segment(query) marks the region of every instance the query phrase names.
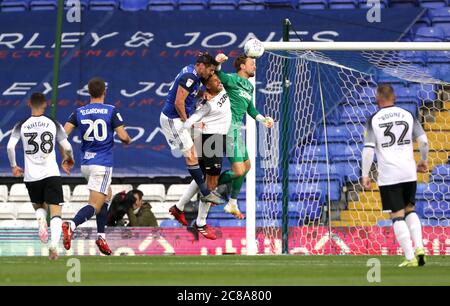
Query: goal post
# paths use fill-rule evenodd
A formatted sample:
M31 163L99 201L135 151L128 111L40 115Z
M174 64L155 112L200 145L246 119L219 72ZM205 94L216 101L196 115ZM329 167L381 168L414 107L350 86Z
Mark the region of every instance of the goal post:
M432 249L438 245L436 253L443 254L450 235L450 169L448 165L450 150L450 75L445 73L446 67L439 73L417 63L405 52L424 51L429 55L442 50L443 62L450 62L450 43L381 42L263 42L266 52L257 62L255 97L260 112L273 118L279 129L261 142L261 136L246 138L250 156L259 155L251 161L253 170L247 176L247 245L247 255L261 254L392 254L399 250L390 231L388 215L382 211L379 191L375 183L370 191L362 190L359 180L361 173L361 151L366 117L376 111L375 95L377 83L393 83L399 95L398 105L413 112L422 122L430 142L429 174L418 176L417 209L424 224L424 238ZM247 135L256 135L256 123L247 119ZM273 167L255 167L265 160L278 160ZM256 218L262 218L262 228L256 230ZM376 161L370 175L375 179L377 175ZM416 160L419 154L415 146ZM263 196L256 196L256 190Z

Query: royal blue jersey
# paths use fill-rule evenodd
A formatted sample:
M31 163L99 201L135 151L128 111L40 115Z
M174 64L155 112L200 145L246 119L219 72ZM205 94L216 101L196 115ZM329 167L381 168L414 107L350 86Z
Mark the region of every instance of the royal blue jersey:
M115 128L123 125L123 120L120 114L114 106L101 103L91 103L78 109L70 115L68 122L77 127L80 133L82 145L81 147L82 155L81 165L98 165L108 167L113 167L113 147L114 141L113 137Z
M197 98L196 97L202 85L200 76L197 73L193 64L188 66L184 67L181 71L176 77L174 82L170 88L162 111L167 117L172 119L180 117L175 107L176 94L179 86L190 92L185 101L185 110L187 115L189 116L195 111L196 107Z

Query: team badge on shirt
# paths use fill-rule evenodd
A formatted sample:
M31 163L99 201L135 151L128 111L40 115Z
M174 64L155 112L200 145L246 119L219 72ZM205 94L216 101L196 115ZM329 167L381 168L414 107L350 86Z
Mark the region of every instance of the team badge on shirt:
M191 87L194 82L194 80L190 79L189 78L186 82L186 87L189 87L187 88Z

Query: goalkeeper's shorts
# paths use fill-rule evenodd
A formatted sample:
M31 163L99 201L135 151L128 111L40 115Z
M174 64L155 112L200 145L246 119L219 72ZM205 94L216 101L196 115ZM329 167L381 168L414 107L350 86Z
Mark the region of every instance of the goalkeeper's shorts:
M249 159L248 152L240 128L231 128L227 135L227 148L226 153L230 163L240 162L244 162Z

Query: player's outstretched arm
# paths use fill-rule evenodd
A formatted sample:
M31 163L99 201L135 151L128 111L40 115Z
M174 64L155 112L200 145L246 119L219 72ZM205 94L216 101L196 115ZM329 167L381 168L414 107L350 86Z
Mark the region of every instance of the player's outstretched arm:
M273 119L270 117L266 117L260 114L256 109L252 101L248 106L247 111L248 114L257 121L263 123L263 125L267 128L272 128L274 123Z
M122 143L126 144L130 144L132 141L131 137L129 135L125 129L123 125L115 128L115 132L116 132L118 137Z

